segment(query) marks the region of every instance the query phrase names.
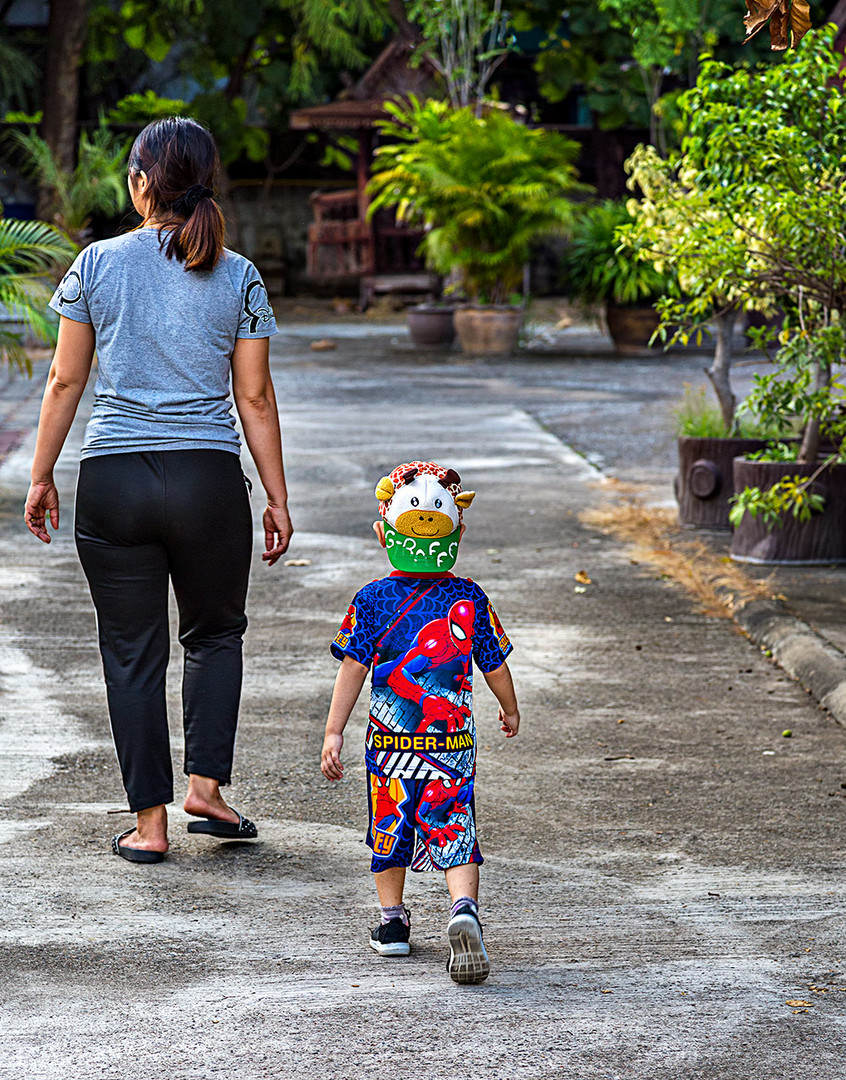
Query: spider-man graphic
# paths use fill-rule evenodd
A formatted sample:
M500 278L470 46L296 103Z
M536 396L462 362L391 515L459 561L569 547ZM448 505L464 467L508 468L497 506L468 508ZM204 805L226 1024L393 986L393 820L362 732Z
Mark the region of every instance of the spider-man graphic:
M416 814L416 820L427 846L434 845L443 848L467 830L465 824L449 820L455 815L468 815L473 785L471 781L437 779L427 783L419 799Z
M429 622L418 633L413 647L399 657L376 666L374 673L374 685L387 685L398 695L419 705L422 711L422 718L415 730L422 733L438 722L444 723L446 732L451 734L463 728L470 715L470 709L465 706L458 706L448 699L425 689L416 681L415 676L458 662L461 670L453 676L454 690L459 693L470 689L469 673L475 606L471 600L460 600L451 606L446 617Z

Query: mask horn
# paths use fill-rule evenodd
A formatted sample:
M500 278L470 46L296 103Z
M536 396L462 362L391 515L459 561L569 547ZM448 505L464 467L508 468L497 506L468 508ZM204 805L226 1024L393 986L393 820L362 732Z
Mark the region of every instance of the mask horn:
M462 509L466 509L470 506L474 499L476 494L474 491L462 491L456 495L454 499L456 506Z
M380 479L375 490L375 496L380 501L385 502L391 499L396 491L393 483L390 478L386 476Z

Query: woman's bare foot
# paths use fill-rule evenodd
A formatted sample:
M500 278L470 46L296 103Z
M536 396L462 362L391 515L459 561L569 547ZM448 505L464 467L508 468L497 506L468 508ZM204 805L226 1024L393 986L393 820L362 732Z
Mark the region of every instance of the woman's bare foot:
M166 853L169 847L167 835L167 814L165 805L161 805L138 812L136 829L120 840L119 845L123 847Z
M188 791L183 805L186 813L193 816L235 823L239 822L239 815L229 807L220 794L219 782L210 778L190 773Z

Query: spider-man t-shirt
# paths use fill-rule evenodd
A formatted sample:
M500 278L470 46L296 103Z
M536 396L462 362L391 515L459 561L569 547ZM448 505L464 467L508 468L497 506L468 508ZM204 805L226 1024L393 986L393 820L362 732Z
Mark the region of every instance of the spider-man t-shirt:
M413 779L470 777L474 772L476 752L475 726L472 711L472 661L483 672L495 671L513 649L486 594L474 581L449 574L426 578L396 573L368 584L356 594L330 650L339 661L348 656L367 667L373 665L370 716L366 739L366 763L369 770L380 777Z

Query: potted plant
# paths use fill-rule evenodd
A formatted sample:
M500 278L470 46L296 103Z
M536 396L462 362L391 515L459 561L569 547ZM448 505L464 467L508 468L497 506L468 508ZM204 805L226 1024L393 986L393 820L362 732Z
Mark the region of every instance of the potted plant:
M546 235L567 232L574 214L570 197L579 187L574 166L578 145L552 132L525 127L500 108L490 108L478 117L471 107L455 109L439 101L421 102L412 96L406 106L387 102L388 119L377 123L382 137L395 140L377 148L369 191L373 197L369 213L384 207L395 207L398 219L422 225L426 231L420 249L431 269L453 278L452 293L461 293L468 302L455 311L455 327L465 353L505 355L516 346L524 312L519 295L532 244Z
M445 301L416 304L407 310L406 319L410 334L416 345L427 347L447 347L453 344L455 336L454 313L456 304Z
M660 321L655 309L656 302L668 293L676 291L675 275L670 271L660 269L644 250L636 250L637 240L632 236L626 248L621 245L620 230L632 224L633 219L625 201L606 200L583 209L577 216L563 263L564 285L571 297L587 308L602 304L606 325L618 352L624 355L637 355L648 351Z
M710 59L703 63L696 86L686 95L687 133L683 146L692 179L718 220L731 221L732 232L725 256L750 291L766 289L786 314L779 337L774 369L758 375L748 406L766 422L783 425L794 418L802 435L792 446L778 441L754 458L735 460L731 521L735 528L731 553L737 560L774 563L846 562L846 493L844 392L837 373L846 349L846 176L842 150L846 137L846 103L838 76L842 57L835 48L833 27L807 34L799 48L782 65L736 70ZM743 250L743 260L731 256L731 243ZM764 328L755 335L762 346L770 335Z

